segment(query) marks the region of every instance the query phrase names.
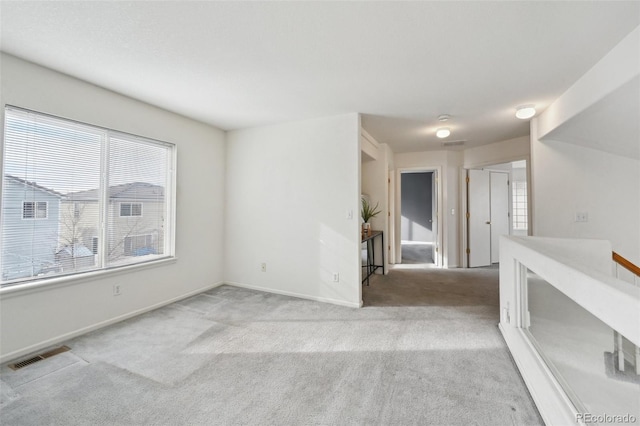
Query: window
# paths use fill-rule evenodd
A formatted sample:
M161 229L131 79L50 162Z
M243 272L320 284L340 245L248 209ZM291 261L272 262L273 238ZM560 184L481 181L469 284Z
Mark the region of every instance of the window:
M120 203L120 216L123 217L138 216L142 216L142 203Z
M22 218L25 219L47 219L47 202L36 202L26 201L23 202L22 213L23 211Z
M521 181L519 182L513 182L512 189L513 215L513 230L528 230L527 205L527 185L526 181Z
M94 255L98 254L98 246L99 248L98 241L98 237L92 237L91 242L91 250Z
M10 285L47 276L72 274L134 264L173 256L174 203L173 168L175 161L175 147L171 144L62 119L14 107L6 107L5 115L4 154L2 162L3 175L0 268L2 275L1 286Z
M138 235L134 236L128 236L124 238L124 250L126 255L131 256L137 256L151 254L155 253L157 249L154 244L152 235Z

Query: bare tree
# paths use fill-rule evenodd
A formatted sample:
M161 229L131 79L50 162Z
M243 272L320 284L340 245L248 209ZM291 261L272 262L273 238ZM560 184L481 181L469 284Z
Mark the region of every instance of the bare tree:
M77 268L77 255L76 251L81 243L83 238L88 230L82 223L83 222L86 205L83 203L62 203L60 211L58 241L59 249L69 248L71 256L72 265L73 269Z

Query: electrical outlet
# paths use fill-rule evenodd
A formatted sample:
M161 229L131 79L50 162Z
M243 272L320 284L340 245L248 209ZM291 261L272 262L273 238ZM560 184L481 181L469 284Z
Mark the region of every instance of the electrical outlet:
M588 213L586 212L576 212L575 215L575 222L588 222Z
M121 285L117 284L114 284L113 287L113 295L116 296L121 295Z
M266 272L266 263L261 263L261 272Z
M339 282L339 273L333 273L333 282Z

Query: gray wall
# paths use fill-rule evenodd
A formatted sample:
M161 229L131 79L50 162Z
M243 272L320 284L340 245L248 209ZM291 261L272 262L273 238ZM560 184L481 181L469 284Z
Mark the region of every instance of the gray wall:
M422 172L418 173L401 173L401 239L408 241L433 242L432 221L432 186L433 172Z

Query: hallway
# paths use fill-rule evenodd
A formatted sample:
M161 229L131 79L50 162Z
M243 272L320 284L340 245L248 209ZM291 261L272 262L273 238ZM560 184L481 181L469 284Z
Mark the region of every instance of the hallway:
M495 267L462 269L416 268L408 269L396 266L387 276L375 275L371 277L370 286L363 286L363 296L364 306L464 306L477 308L479 312L494 320L494 326L499 322L499 268Z

